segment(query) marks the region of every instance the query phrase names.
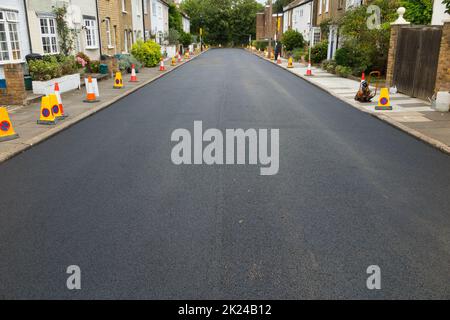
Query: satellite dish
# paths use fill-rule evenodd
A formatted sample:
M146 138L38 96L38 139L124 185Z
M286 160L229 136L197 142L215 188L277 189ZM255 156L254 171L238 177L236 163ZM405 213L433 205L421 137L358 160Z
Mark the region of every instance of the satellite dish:
M76 5L69 5L67 8L67 19L68 27L71 29L80 29L82 24L82 15L80 7Z

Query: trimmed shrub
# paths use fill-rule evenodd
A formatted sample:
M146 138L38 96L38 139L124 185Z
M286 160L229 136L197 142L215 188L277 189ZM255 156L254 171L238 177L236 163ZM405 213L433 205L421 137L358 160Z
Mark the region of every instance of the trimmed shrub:
M290 29L283 33L282 37L281 42L287 51L291 51L295 48L302 48L304 45L304 40L302 34L295 30Z
M40 60L29 60L28 65L29 71L33 81L46 81L66 75L71 74L77 73L78 69L75 61L73 56L55 55L46 55Z
M161 49L159 45L155 42L151 40L145 41L139 40L132 45L131 51L132 55L146 67L152 67L157 66L159 62L161 57Z

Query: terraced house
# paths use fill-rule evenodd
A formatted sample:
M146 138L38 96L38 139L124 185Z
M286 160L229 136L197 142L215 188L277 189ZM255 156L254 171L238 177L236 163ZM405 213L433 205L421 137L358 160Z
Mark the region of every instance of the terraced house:
M22 64L25 60L25 55L30 54L30 39L28 31L27 20L26 15L25 2L21 0L2 0L0 6L0 90L6 88L6 82L4 78L4 64L17 63Z
M66 6L67 10L66 19L69 28L75 31L74 52L82 51L88 55L91 59L98 60L100 57L100 39L99 35L96 5L96 0L79 0L75 1L65 0L26 0L27 12L32 51L33 53L44 54L53 54L60 53L57 25L55 17L54 8L59 7Z

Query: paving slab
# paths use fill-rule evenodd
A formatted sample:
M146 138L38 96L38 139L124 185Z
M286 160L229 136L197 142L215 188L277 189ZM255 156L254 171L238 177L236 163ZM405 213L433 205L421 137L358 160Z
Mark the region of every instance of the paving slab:
M446 113L438 112L432 108L430 102L398 93L390 95L392 110L375 110L379 96L379 89L371 103L362 103L354 100L354 96L359 88L359 81L341 77L328 73L316 66L311 67L313 76L306 76L307 65L300 63L295 63L293 68L287 68L287 59L282 59L282 64L276 64L275 62L257 54L260 58L275 64L284 69L313 84L337 98L358 109L361 111L369 113L375 117L386 122L395 127L421 140L430 144L443 152L450 154L450 113ZM372 90L376 88L371 86Z
M0 162L7 160L15 155L61 131L89 116L99 111L142 87L195 58L200 55L193 55L191 59L185 60L175 66L170 66L170 59L165 59L165 65L166 71L159 71L159 67L149 68L142 68L137 75L139 82L128 82L130 74L123 74L124 84L123 89L113 89L113 79L103 80L98 82L99 92L98 102L92 103L87 103L83 102L87 92L83 86L80 90L73 90L61 95L65 113L69 115L66 119L58 121L55 125L41 125L37 123L40 113L40 102L34 102L28 105L22 106L6 106L14 129L19 134L19 138L10 141L0 142Z

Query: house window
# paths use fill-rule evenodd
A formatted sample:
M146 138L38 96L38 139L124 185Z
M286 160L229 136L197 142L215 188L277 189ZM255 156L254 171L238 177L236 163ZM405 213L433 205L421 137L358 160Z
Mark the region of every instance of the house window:
M21 58L20 43L18 29L18 19L17 12L9 11L0 11L0 62L13 61L22 59Z
M338 9L343 9L344 5L344 0L339 0L338 3Z
M329 0L325 0L325 12L327 13L329 10Z
M143 4L143 8L144 14L148 14L148 7L147 0L144 0Z
M153 16L155 16L156 18L157 13L156 9L156 5L155 1L152 1L152 12Z
M107 41L107 45L110 49L112 46L111 27L111 23L110 18L106 18L105 20L106 34Z
M122 12L126 13L127 12L126 9L126 0L121 0L121 2Z
M322 1L324 0L319 0L319 10L318 8L319 15L322 14Z
M96 21L93 19L85 19L84 22L86 38L86 48L89 49L94 49L98 47Z
M126 29L124 32L124 52L127 53L128 53L128 33Z
M158 16L159 20L162 20L162 7L160 4L158 7Z
M54 18L40 18L41 37L42 41L43 50L45 54L51 54L58 53L57 39L56 28L56 22Z

